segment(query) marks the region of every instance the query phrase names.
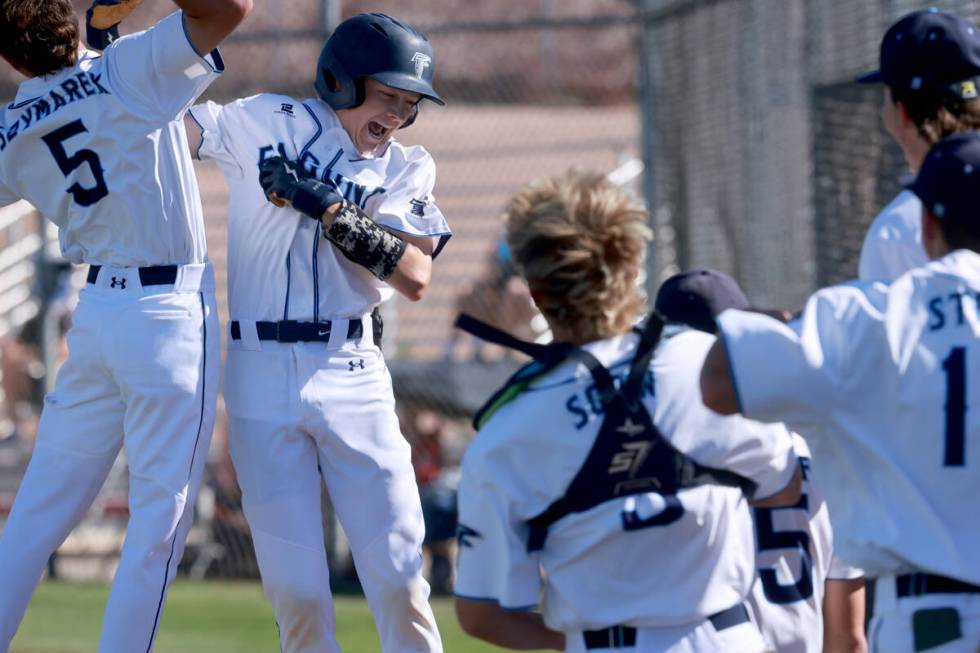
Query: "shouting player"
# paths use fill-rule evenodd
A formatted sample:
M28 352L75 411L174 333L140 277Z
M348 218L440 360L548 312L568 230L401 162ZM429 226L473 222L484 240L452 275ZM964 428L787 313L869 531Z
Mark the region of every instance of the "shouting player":
M784 421L807 434L834 523L837 554L877 577L869 643L873 651L900 653L929 650L944 653L975 653L980 635L980 523L969 508L980 494L976 455L980 440L980 386L972 373L980 368L980 219L977 178L980 173L980 133L949 136L930 151L910 189L921 199L923 244L932 261L901 276L893 284L858 283L821 290L810 299L800 320L787 325L762 315L729 310L719 316L720 337L706 359L700 382L707 405L725 414L739 412L756 419Z
M803 468L803 481L800 501L790 507L756 507L752 510L756 537L758 574L750 599L765 639L778 653L861 653L866 650L864 630L864 575L832 555L832 529L829 514L819 486L812 477L809 448L803 438L794 433L794 448ZM685 325L712 334L717 332L715 317L728 308L747 309L750 304L734 279L714 270L697 269L676 275L663 283L657 294L655 310L667 323Z
M917 171L930 147L943 138L958 132L980 129L980 30L958 16L933 9L908 14L892 26L882 39L879 70L860 77L859 82L884 84L881 114L884 127L900 146L912 171ZM904 190L875 218L865 238L859 262L859 277L864 280L891 282L912 268L925 264L929 260L922 245L921 222L921 203L912 191Z
M251 8L251 0L175 0L181 9L146 31L120 39L101 54L80 47L77 20L69 0L0 0L0 55L26 77L0 120L0 206L24 197L59 226L62 254L73 263L90 265L68 337L69 354L44 405L34 451L0 541L0 650L6 652L49 557L91 505L122 446L128 460L130 521L107 607L98 651L126 653L151 650L168 586L176 571L190 523L213 424L218 380L219 340L212 268L207 260L201 204L181 120L187 108L223 69L214 47L239 24Z
M760 653L765 645L744 604L755 574L753 533L746 497L766 505L793 505L799 500L800 470L786 428L718 417L699 404L697 373L713 338L693 329L672 329L660 340L660 319L652 318L640 335L631 328L644 305L638 280L649 236L646 212L600 174L570 173L531 184L513 199L507 212L507 239L514 259L555 336L555 344L527 347L539 360L520 371L478 417L479 433L464 457L459 496L459 564L455 589L458 620L468 634L506 648L523 649ZM543 594L542 613L533 611Z
M380 324L371 312L396 291L411 300L419 299L429 284L433 258L451 233L433 198L435 163L422 147L404 147L392 137L416 119L422 99L444 103L433 88L434 52L428 40L407 24L383 14L362 14L342 22L328 40L317 63L316 98L303 101L267 93L221 106L211 103L194 107L187 125L192 150L219 163L229 186L229 284L230 336L224 390L229 417L229 447L243 492L244 512L251 526L265 592L274 606L282 649L288 653L338 651L321 516L321 478L352 547L355 564L386 653L443 650L428 600L429 586L421 576L422 512L408 445L399 430L389 374L379 347Z

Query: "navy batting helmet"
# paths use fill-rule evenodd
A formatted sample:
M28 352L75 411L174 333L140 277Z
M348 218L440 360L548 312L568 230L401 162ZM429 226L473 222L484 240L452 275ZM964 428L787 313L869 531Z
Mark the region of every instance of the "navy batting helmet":
M326 42L318 60L315 88L320 97L336 110L357 107L364 101L364 78L371 78L393 88L417 93L440 105L446 104L432 86L434 71L434 50L426 37L405 23L381 13L358 14L342 22ZM414 121L417 111L401 126L406 127Z

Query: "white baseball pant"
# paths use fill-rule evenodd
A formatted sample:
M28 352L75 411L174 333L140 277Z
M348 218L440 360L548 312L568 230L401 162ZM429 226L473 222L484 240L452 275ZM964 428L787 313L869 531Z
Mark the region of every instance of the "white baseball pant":
M421 545L425 530L408 444L401 434L395 412L391 381L381 351L373 344L370 317L364 316L362 337L346 341L347 320L334 320L329 343L284 343L260 340L244 321L241 341L231 340L226 363L224 392L229 416L229 447L243 493L244 511L252 530L264 591L274 606L283 653L336 653L335 620L330 588L321 512L321 476L350 543L357 571L377 626L383 653L442 653L439 633L428 601L429 587L421 574Z
M121 448L125 449L129 470L129 525L107 605L99 647L100 653L142 653L151 651L169 584L175 574L190 524L213 426L218 384L220 345L212 268L202 264L177 267L175 283L142 286L138 268L101 268L95 281L83 288L68 336L69 356L59 371L54 391L46 397L33 454L0 540L0 648L6 652L50 557L90 507Z

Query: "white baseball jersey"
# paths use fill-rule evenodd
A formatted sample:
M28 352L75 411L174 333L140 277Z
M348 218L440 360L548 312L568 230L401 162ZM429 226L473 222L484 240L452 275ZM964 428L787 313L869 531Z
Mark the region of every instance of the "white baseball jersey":
M325 320L363 315L393 294L393 290L361 266L352 262L321 236L319 224L292 209L278 208L266 200L258 180L258 162L278 154L300 162L317 178L335 183L347 199L361 206L379 225L410 236L429 236L441 238L435 254L452 234L432 195L435 179L435 164L428 152L420 146L406 147L393 140L381 156L371 159L361 158L331 107L317 98L299 101L286 96L263 94L222 105L211 102L194 107L190 113L204 131L199 157L216 159L224 174L230 189L228 273L230 315L235 320Z
M779 653L820 653L823 649L823 621L822 610L825 582L828 578L840 580L858 578L864 575L834 557L832 553L832 530L830 516L822 493L811 472L810 450L802 437L794 433L794 447L804 469L804 476L801 499L795 506L778 508L753 508L756 535L758 575L750 597L764 638Z
M749 592L755 575L752 525L746 501L740 490L714 485L685 489L676 494L684 513L669 524L624 530L624 516L634 514L644 521L661 514L668 505L664 496L653 492L602 503L586 512L569 514L552 525L543 550L527 553L527 522L562 496L590 451L603 419L596 388L585 368L568 361L534 382L525 392L493 414L465 454L459 491L460 546L455 593L461 598L493 601L510 610L535 608L543 589L543 618L550 628L568 632L623 624L641 627L668 627L702 622L707 616L740 603ZM672 444L704 465L728 469L759 483L758 497L770 496L786 486L797 464L786 428L719 416L701 406L697 375L713 337L687 329L660 342L645 384L644 400L656 426ZM632 333L584 346L621 381L629 368L638 338Z
M76 66L45 77L29 79L21 84L15 99L4 111L0 128L0 206L24 198L58 225L62 252L71 262L133 267L168 264L205 263L206 257L203 217L196 179L187 148L181 115L224 68L216 51L204 58L198 55L184 33L182 13L177 11L150 30L118 39L104 54L84 50ZM64 178L60 187L51 187L52 179Z
M800 320L788 326L761 315L729 310L720 315L720 329L727 348L740 405L744 415L766 421L782 420L806 435L813 452L817 479L826 495L835 527L835 553L873 576L924 570L974 583L980 582L980 521L967 509L980 495L980 475L975 473L980 434L980 386L970 373L980 367L980 255L961 249L902 276L890 286L860 282L821 290L811 298Z
M860 280L891 282L909 270L924 265L929 261L922 244L921 223L922 203L912 191L904 190L876 216L865 237L859 260L859 276Z

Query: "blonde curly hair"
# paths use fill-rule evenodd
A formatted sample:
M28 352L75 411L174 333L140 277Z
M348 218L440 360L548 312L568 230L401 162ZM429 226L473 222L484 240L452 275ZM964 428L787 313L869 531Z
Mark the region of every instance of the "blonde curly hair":
M536 303L554 330L572 334L577 342L588 342L605 338L627 331L641 314L646 298L639 282L648 242L652 237L647 211L601 173L572 170L563 175L536 180L515 195L505 213L507 240L513 259L527 281Z

